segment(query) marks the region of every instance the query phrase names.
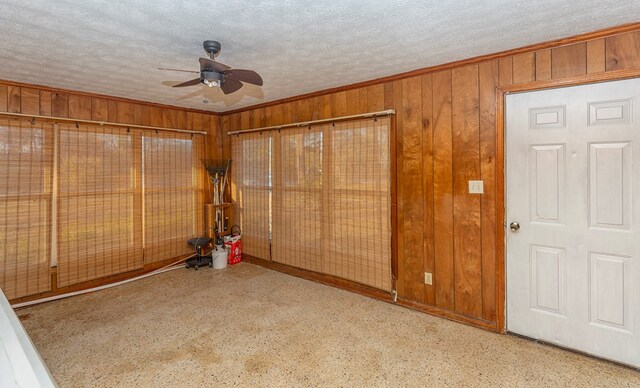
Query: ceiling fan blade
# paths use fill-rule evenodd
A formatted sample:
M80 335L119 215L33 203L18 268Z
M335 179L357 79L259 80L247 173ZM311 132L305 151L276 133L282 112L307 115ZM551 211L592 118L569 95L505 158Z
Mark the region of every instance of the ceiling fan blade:
M241 82L233 79L225 79L221 86L221 88L224 93L225 94L229 94L234 92L240 89L243 85Z
M261 86L263 85L263 80L259 74L254 71L250 70L238 69L225 70L224 73L226 79L231 79L245 82L256 85Z
M197 85L197 84L201 83L201 79L199 78L198 78L178 84L173 86L174 87L181 87Z
M189 73L193 73L198 74L200 73L196 71L186 70L179 69L167 68L158 68L158 70L169 71L184 72Z
M206 58L199 58L199 62L201 67L201 70L206 70L218 72L222 72L226 70L230 69L230 67L219 62Z

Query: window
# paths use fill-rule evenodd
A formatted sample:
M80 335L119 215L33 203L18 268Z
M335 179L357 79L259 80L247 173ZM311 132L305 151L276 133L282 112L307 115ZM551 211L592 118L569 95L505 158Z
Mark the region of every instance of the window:
M275 131L271 133L239 135L233 138L232 158L236 167L230 177L235 184L233 199L241 213L240 221L243 232L243 249L247 254L304 269L328 274L386 290L391 289L391 200L389 118L378 118ZM274 184L248 185L246 174L267 180Z
M232 145L232 169L231 174L232 194L242 229L243 253L263 259L270 259L271 217L271 198L272 182L271 167L272 137L268 134L257 134L244 135L240 138L234 139Z
M9 120L0 120L0 182L4 182L0 186L0 287L9 299L43 292L50 289L51 229L52 225L51 215L53 172L53 125L47 124L33 125L27 121Z
M205 201L206 174L201 162L205 152L203 136L95 125L47 124L15 120L2 120L0 124L0 181L7 183L0 186L0 285L9 300L48 291L51 287L51 268L57 266L57 286L62 287L143 268L145 264L173 259L192 252L186 241L204 232L203 206Z
M140 177L139 147L133 145L140 142L125 128L106 128L95 126L60 125L59 134L58 192L58 286L64 286L141 268L143 264L142 256Z
M275 137L274 168L275 185L273 195L274 204L273 221L272 256L273 260L289 265L322 273L323 247L322 165L323 161L323 136L322 127L318 126L311 129L306 128L287 129Z
M205 199L204 191L205 171L200 160L203 156L204 146L202 137L171 133L145 133L143 137L144 199L145 245L145 264L173 258L190 253L194 249L186 244L187 240L202 234L204 228L203 207Z

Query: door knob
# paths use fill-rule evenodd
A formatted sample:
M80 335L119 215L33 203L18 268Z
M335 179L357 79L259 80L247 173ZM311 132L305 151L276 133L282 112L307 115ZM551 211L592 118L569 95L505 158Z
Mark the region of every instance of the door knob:
M520 226L518 222L511 222L509 226L512 231L518 231L520 228Z

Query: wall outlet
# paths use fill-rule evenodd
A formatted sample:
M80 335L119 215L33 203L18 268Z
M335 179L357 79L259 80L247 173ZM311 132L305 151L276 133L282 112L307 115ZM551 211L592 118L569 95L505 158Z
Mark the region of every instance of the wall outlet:
M469 193L472 194L483 194L483 181L481 180L470 180L469 182L468 180L469 189Z
M424 282L426 285L430 285L434 284L431 282L433 281L432 277L432 273L425 272L424 275Z

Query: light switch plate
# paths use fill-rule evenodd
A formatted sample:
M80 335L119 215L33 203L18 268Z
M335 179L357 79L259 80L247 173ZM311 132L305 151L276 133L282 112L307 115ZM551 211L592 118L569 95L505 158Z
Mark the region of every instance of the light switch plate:
M432 285L432 273L425 272L424 274L425 278L424 279L424 283L428 285Z
M470 180L469 182L468 180L469 189L469 193L472 194L483 194L483 181L481 180Z

